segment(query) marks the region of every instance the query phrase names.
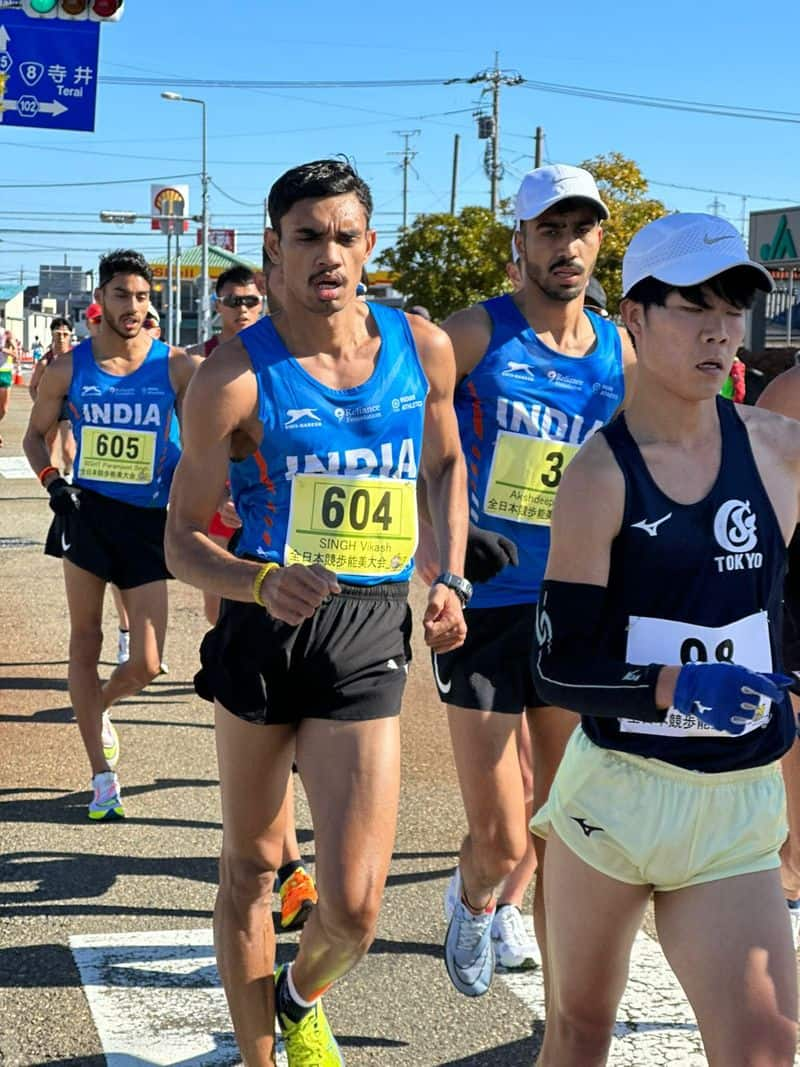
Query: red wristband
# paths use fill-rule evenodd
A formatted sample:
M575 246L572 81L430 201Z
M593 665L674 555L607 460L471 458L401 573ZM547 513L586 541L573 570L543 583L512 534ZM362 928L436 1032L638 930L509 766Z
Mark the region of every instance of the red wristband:
M44 479L51 473L59 474L59 471L57 467L50 465L43 468L38 474L37 476L43 486L44 484Z

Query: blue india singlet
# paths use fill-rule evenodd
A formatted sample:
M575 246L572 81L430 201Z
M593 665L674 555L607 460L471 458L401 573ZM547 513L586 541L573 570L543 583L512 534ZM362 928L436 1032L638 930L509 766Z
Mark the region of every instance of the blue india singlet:
M372 303L368 306L380 333L381 343L373 372L367 381L351 389L337 390L318 381L290 354L268 316L239 334L254 368L258 391L258 416L263 428L263 440L254 455L231 465L231 488L236 509L243 525L236 553L282 563L322 564L351 584L370 585L408 580L413 568L413 556L417 543L416 484L428 383L404 312Z
M783 585L787 553L784 538L757 469L746 428L731 401L716 399L722 438L722 458L716 481L705 498L692 505L678 504L658 488L622 416L602 431L625 478L625 507L621 529L612 546L604 636L608 656L634 664L730 661L760 672L780 672ZM734 737L670 708L663 723L584 716L581 723L588 737L598 745L664 761L692 770L717 773L767 764L779 758L793 743L796 725L787 694L780 704L767 705L742 734Z
M87 339L72 350L72 378L67 397L70 419L77 446L73 480L75 484L128 504L144 507L166 508L173 474L181 449L172 433L176 399L169 375L169 345L154 339L145 359L136 371L126 376L111 375L98 366L93 356L91 339Z
M582 357L568 357L542 344L509 294L482 303L492 322L492 335L485 355L456 388L455 406L468 473L471 523L502 534L518 545L519 566L507 566L488 582L475 584L470 608L483 608L537 601L549 550L550 518L555 493L564 469L581 444L609 420L625 396L620 336L613 322L586 311L597 339L593 351Z

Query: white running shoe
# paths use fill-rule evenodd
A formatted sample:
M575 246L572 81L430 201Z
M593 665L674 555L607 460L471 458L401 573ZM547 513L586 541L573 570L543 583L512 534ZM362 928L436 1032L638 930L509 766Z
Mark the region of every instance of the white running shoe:
M507 970L530 970L541 967L541 955L535 940L530 936L520 910L514 904L504 904L497 908L492 925L492 936L497 964Z
M130 653L130 635L129 631L125 631L121 629L118 632L118 643L117 662L119 666L129 660Z
M93 797L88 807L88 817L92 820L104 820L125 819L125 814L121 799L121 792L118 777L113 771L99 773L92 778Z
M791 901L787 900L789 914L792 931L793 942L796 952L800 947L800 901Z

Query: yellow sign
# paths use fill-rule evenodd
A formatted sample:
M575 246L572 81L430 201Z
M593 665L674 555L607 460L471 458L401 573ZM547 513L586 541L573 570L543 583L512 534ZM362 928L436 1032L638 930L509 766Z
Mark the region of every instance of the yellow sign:
M153 478L157 434L153 431L114 429L84 426L82 431L79 475L82 479L135 484L149 484Z
M403 570L412 559L417 542L416 486L413 480L304 474L293 478L291 505L284 559L286 565L319 563L341 576L393 577Z
M500 430L496 444L483 508L487 514L523 523L550 526L554 498L564 470L578 450L578 446Z

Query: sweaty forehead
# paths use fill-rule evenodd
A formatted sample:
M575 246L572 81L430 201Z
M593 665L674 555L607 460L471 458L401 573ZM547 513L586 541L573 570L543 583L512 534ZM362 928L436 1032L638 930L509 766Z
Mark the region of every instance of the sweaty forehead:
M332 229L363 229L366 225L366 214L363 206L354 193L348 193L331 197L321 198L310 198L297 201L284 216L283 225L292 229L312 228L316 230Z
M144 278L139 275L133 274L116 274L110 279L106 286L107 289L113 291L123 291L136 294L146 293L150 293L150 285Z

